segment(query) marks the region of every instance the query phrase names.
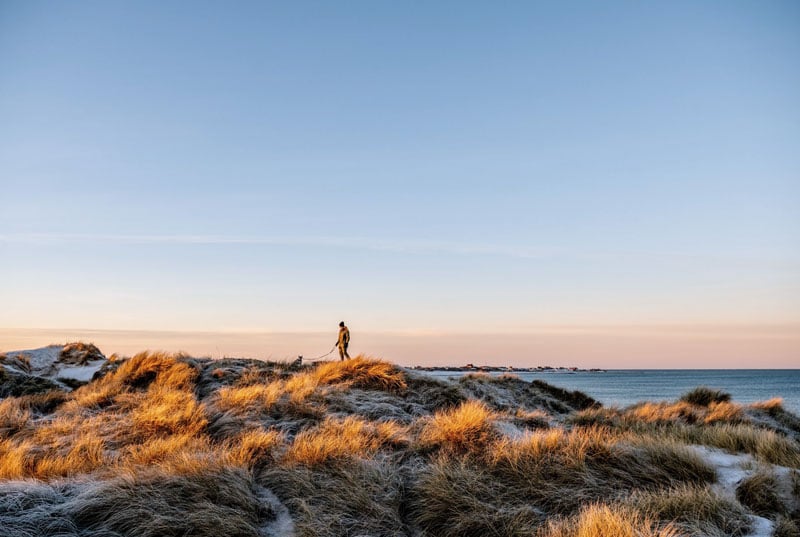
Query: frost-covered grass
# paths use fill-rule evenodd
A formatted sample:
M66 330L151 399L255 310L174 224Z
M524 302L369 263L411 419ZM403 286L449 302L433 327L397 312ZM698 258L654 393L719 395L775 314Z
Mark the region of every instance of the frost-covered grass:
M534 535L538 537L749 535L757 515L767 516L778 534L790 536L796 527L800 481L792 469L798 467L797 418L776 401L741 407L722 395L700 390L678 402L645 403L624 409L603 408L587 395L513 377L469 376L457 381L442 381L366 357L307 366L229 359L216 361L162 353L142 353L131 358L108 361L103 376L71 392L42 383L43 392L0 399L0 534L12 537L35 535L92 536L176 535L443 536ZM749 472L738 486L726 482L715 459L696 443L754 456L765 463ZM91 347L74 345L68 359L79 362L97 354Z

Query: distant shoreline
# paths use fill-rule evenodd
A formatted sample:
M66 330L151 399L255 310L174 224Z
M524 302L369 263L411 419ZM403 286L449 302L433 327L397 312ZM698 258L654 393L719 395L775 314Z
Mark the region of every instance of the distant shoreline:
M559 367L543 366L529 367L499 366L476 366L472 364L468 364L463 366L413 366L408 369L419 371L441 371L464 372L499 372L514 373L518 372L527 373L570 373L581 372L604 373L608 371L606 369L596 368L591 368L587 369L575 367Z

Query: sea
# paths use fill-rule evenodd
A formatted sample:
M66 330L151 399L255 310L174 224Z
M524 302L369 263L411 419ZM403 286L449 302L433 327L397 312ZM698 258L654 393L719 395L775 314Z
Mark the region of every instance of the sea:
M673 401L697 386L705 386L730 393L734 402L750 403L779 397L783 399L784 408L800 415L800 369L780 370L756 370L732 369L728 370L609 370L601 372L578 371L516 372L512 373L526 381L540 379L550 384L569 390L579 390L599 401L605 406L627 406L642 401ZM428 372L439 378L457 377L466 373L436 370ZM491 373L497 376L504 373Z

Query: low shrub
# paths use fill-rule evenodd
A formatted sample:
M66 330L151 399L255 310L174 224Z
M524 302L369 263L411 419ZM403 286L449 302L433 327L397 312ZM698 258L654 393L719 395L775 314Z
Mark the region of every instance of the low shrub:
M531 385L549 395L561 401L566 403L576 410L583 410L600 407L600 403L585 393L580 391L570 391L559 387L553 386L541 380L536 379L531 382Z
M786 514L786 509L781 501L777 491L779 486L778 482L774 474L766 471L760 471L751 475L742 481L736 488L736 497L738 501L759 516L774 518L776 514Z
M725 403L731 401L731 394L704 386L700 386L684 394L680 397L680 401L699 406L708 406L713 403Z

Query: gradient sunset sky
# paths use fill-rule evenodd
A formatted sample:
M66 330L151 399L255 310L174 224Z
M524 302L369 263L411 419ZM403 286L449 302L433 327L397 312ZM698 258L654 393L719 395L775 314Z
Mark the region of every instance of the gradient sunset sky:
M0 350L35 347L70 339L96 341L106 353L160 348L204 354L267 357L313 356L329 351L341 319L353 330L353 350L409 364L574 365L588 367L800 367L800 2L549 2L47 2L1 1L0 5Z

